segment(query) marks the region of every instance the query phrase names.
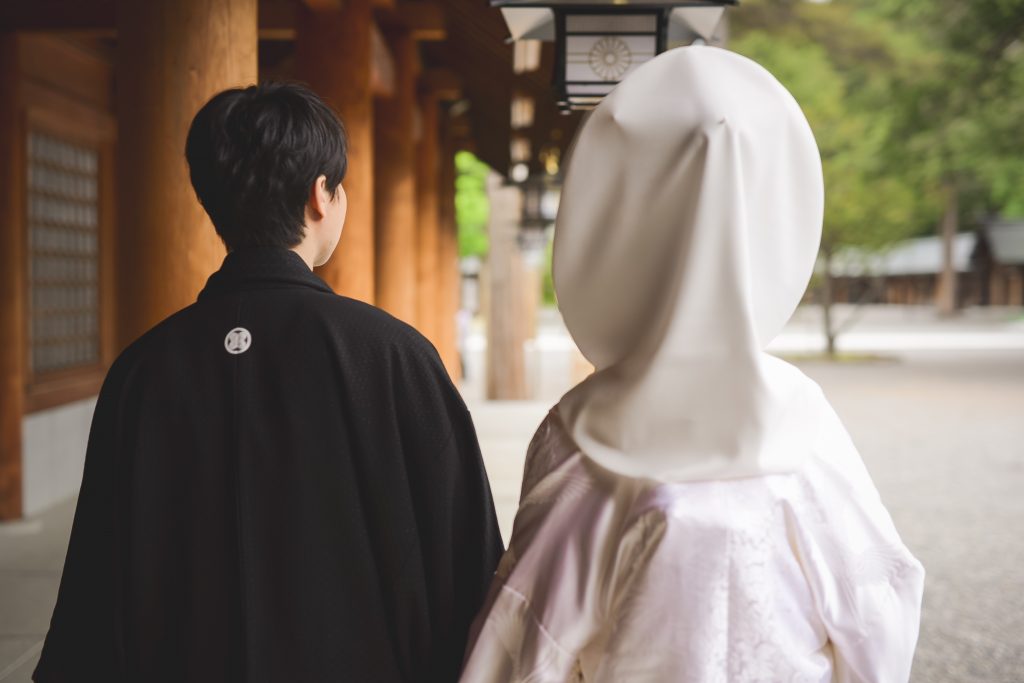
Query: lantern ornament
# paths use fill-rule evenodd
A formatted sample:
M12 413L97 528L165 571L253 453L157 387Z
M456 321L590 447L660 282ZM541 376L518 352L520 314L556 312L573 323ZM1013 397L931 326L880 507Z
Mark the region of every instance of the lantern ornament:
M632 71L668 48L697 42L720 43L723 39L721 28L724 6L738 4L736 0L490 0L492 6L500 8L514 41L548 40L556 43L554 80L559 106L565 111L592 108Z
M617 37L605 36L596 42L589 53L589 65L594 74L608 81L619 81L632 63L632 54L627 44Z
M537 265L541 259L550 238L550 233L558 210L559 192L558 186L551 178L542 176L532 176L521 184L523 195L522 213L517 241L521 251L527 259Z
M561 40L557 40L555 84L559 91L559 104L565 108L587 108L595 105L632 71L664 50L664 32L661 25L666 17L662 9L597 13L559 10L555 12L556 35L561 36Z

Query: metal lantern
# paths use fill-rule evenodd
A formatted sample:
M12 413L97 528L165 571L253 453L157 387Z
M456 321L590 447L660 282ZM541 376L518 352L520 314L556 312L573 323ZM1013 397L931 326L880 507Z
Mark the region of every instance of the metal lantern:
M572 11L560 9L555 12L557 42L555 81L560 106L572 109L594 107L620 81L640 65L664 51L666 15L662 10L639 10L610 13L606 10Z
M514 41L554 40L556 44L554 81L559 105L563 110L588 109L593 107L632 71L669 47L697 42L709 43L722 42L719 33L724 6L737 4L737 0L700 1L692 0L491 0L492 6L500 7Z
M523 195L523 202L519 233L517 239L521 251L528 257L542 255L548 241L548 233L557 213L559 194L559 188L555 182L545 176L532 176L520 185Z

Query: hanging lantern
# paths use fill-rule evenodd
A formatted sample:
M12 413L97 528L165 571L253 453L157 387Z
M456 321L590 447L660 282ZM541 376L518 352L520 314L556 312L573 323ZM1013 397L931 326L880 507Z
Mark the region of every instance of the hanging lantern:
M592 108L632 71L669 47L697 42L710 43L721 42L718 33L725 5L737 5L737 0L702 1L698 0L589 0L491 0L491 5L500 8L514 41L552 40L557 44L554 80L559 105L564 111Z
M527 255L542 255L549 238L549 230L553 225L557 212L559 196L558 185L546 176L532 176L520 185L523 196L522 215L520 221L520 228L517 238L520 249Z
M647 10L593 13L576 11L558 10L555 14L556 26L556 57L561 63L556 62L555 85L560 95L559 105L573 109L593 107L632 71L665 49L665 12L658 10Z

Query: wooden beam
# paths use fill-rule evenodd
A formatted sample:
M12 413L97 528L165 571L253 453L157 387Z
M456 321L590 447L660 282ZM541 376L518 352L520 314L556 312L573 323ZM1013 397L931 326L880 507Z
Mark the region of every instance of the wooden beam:
M48 31L69 32L93 37L116 38L115 0L35 0L31 2L12 1L0 3L0 24L5 30ZM404 27L415 41L442 41L446 39L443 4L431 0L372 0L374 8L386 13L388 22ZM295 6L293 0L260 0L258 14L259 38L263 40L295 40ZM342 0L300 0L311 9L337 9L343 6Z
M19 62L25 79L56 91L61 91L99 110L112 111L114 104L113 84L108 68L98 68L96 56L77 44L46 34L33 34L31 40L19 41ZM54 109L64 109L58 105Z
M279 41L293 41L296 36L296 4L291 0L260 0L258 8L258 36L260 40Z
M444 11L440 3L429 0L399 0L395 12L409 31L412 38L417 41L442 41L446 39L446 33Z
M80 0L36 0L29 2L14 1L0 3L0 25L6 30L45 31L72 31L81 30L94 31L100 29L113 29L115 24L115 0L94 0L87 2Z
M302 3L311 10L319 11L328 10L340 10L344 3L340 0L302 0Z
M499 12L482 4L480 0L444 0L445 17L449 34L459 38L438 43L421 43L421 50L427 63L434 67L446 67L457 73L461 82L461 97L471 104L466 116L472 126L469 132L462 123L456 142L463 149L470 149L500 173L509 171L510 94L514 92L525 92L535 99L535 121L529 132L535 150L556 146L563 154L582 116L578 112L568 116L561 115L556 106L550 81L555 52L553 43L543 43L540 68L532 72L514 75L512 46L506 43L507 29ZM533 172L540 172L539 162L534 162Z
M263 21L261 16L258 32L259 41L282 42L295 41L297 32L295 26L290 22ZM98 27L94 28L59 29L51 31L73 39L78 38L108 40L116 40L117 34L115 27Z
M472 138L472 127L470 121L465 117L459 117L452 120L450 128L452 138L457 141L463 141Z
M462 81L456 72L446 68L426 68L420 76L420 86L422 90L431 92L439 101L453 101L462 98Z
M69 33L78 36L109 39L116 38L115 0L11 0L0 3L0 26L6 31L45 31ZM295 36L294 0L260 0L258 12L259 38L263 40L293 40ZM341 0L304 0L307 4L315 5L341 4Z
M380 13L380 21L387 29L400 29L406 32L415 42L431 42L444 41L447 36L443 6L434 0L398 0L389 11Z

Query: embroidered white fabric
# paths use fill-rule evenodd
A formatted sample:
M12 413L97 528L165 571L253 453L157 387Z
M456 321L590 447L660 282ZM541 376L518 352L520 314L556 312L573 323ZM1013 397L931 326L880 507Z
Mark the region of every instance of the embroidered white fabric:
M541 425L529 449L521 501L510 546L501 563L487 603L474 627L462 680L471 683L563 683L570 680L596 683L690 682L699 683L865 682L896 683L908 680L919 622L924 569L903 545L858 454L834 411L824 418L814 456L797 472L738 479L667 484L617 475L599 467L575 446L553 410Z

